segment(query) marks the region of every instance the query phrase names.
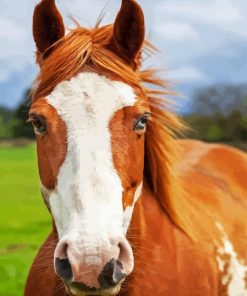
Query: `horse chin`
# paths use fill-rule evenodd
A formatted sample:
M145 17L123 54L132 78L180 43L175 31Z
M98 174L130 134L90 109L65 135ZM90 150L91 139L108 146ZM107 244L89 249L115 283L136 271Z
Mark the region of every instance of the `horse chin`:
M67 293L71 296L117 296L121 289L121 284L111 289L103 290L85 291L79 289L75 287L69 287L66 285L65 285Z

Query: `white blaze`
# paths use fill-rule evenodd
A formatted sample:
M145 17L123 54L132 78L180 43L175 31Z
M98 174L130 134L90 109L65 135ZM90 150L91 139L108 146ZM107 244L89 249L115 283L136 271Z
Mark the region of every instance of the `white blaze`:
M126 234L128 230L130 224L134 209L136 203L141 195L143 187L143 183L141 183L137 188L137 189L134 196L134 201L132 205L133 206L129 206L125 209L123 219L123 224L124 234Z
M229 296L247 296L246 279L247 271L247 267L238 257L237 253L236 253L232 244L224 230L221 224L216 223L217 228L222 232L223 236L222 240L223 244L218 250L217 260L219 267L219 269L222 273L227 265L227 274L223 276L222 281L222 285L228 285L227 290ZM227 255L227 259L229 256L229 260L224 260L224 255Z
M97 246L97 239L108 241L109 237L124 235L123 225L122 188L121 180L114 166L111 148L111 138L109 124L115 112L127 106L133 106L137 100L132 88L124 83L113 81L94 73L82 73L75 77L58 85L47 99L49 104L53 106L66 124L68 146L67 155L58 175L56 189L50 194L50 205L60 238L73 235L73 239L79 242L84 237L88 245ZM77 248L85 248L85 240L82 245Z

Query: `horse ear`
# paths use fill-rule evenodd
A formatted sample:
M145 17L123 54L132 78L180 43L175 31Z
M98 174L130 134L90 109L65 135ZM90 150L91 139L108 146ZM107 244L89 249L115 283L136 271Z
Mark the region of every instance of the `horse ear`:
M51 46L65 35L65 29L62 17L55 4L55 0L42 0L35 8L33 18L33 34L37 49L39 53L44 54L46 50L50 48Z
M120 56L136 66L144 40L145 36L145 28L144 15L142 10L135 0L122 0L122 5L113 26L113 35L111 39L110 45L113 51Z

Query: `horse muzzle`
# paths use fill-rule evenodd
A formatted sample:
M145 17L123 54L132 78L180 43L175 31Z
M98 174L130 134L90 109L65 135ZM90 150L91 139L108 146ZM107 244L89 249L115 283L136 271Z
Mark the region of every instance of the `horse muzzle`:
M72 274L69 270L69 263L64 260L60 261L58 258L56 261L56 267L58 275L63 278L67 291L73 296L91 296L95 295L110 296L116 295L120 291L121 285L125 281L126 276L123 272L121 263L113 259L108 262L100 274L98 280L100 288L92 288L82 283L72 282L71 279Z
M69 295L74 296L113 296L117 295L120 291L121 287L121 285L124 280L122 280L117 286L107 289L101 289L89 288L86 286L82 284L78 283L74 283L67 285L66 284L66 289L69 294Z
M95 295L110 296L116 295L120 290L122 284L127 276L132 272L134 264L132 250L126 238L122 238L118 243L107 247L103 252L103 247L101 247L101 252L91 253L95 248L91 248L91 252L81 251L71 242L62 240L58 244L55 254L55 272L64 282L68 293L73 296L91 296Z

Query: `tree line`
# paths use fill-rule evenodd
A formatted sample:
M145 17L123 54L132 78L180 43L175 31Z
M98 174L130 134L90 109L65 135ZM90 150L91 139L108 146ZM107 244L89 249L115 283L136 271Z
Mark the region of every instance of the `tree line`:
M25 138L30 139L34 139L34 135L32 126L26 122L28 118L29 109L30 103L30 90L26 90L24 94L20 105L15 109L14 110L5 108L6 107L0 107L0 139Z
M211 142L242 142L247 141L247 85L227 85L221 84L200 89L194 94L190 109L190 114L185 116L184 118L186 122L191 128L187 135L189 137Z
M190 128L191 127L186 136L192 138L199 139L211 142L242 142L247 141L247 85L227 85L221 84L198 89L195 93L191 101L190 112L183 118ZM0 139L19 138L26 138L33 139L34 135L32 127L26 123L30 104L29 94L30 90L27 90L24 95L22 102L15 111L0 106Z

